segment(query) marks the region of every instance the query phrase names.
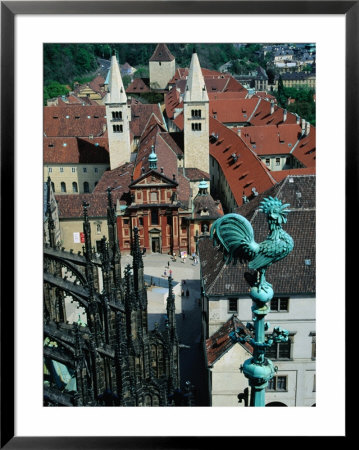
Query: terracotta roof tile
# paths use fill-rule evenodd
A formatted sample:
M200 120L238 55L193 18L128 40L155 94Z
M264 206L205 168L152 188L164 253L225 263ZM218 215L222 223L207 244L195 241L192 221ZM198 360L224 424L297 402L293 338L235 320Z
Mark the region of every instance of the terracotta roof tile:
M87 138L65 137L44 137L44 144L43 159L46 164L52 163L55 164L59 163L70 164L92 163L105 164L109 164L108 137L96 137L92 139Z
M210 100L209 110L209 114L216 118L223 123L248 122L256 107L259 99L243 99L214 99Z
M290 154L301 135L301 129L300 125L294 124L284 124L277 126L272 125L264 126L253 126L242 128L240 131L240 138L258 155Z
M137 137L141 136L146 126L148 121L152 114L154 114L159 122L159 123L163 124L162 114L160 108L158 104L144 104L136 100L132 99L131 102L131 117L130 128L133 136Z
M299 142L293 150L292 154L301 162L307 167L315 167L316 163L316 130L314 126L310 126L309 134L302 137Z
M234 197L238 205L242 205L242 195L244 194L249 198L252 194L252 188L256 188L256 191L260 193L268 189L275 184L275 180L271 176L268 171L258 158L253 151L248 148L238 135L214 118L210 118L210 155L218 162L227 181ZM236 154L236 159L233 158L232 154Z
M222 325L220 329L216 331L213 335L206 340L207 363L210 368L217 361L236 344L230 337L230 333L235 331L239 329L239 328L243 329L246 334L250 335L249 330L245 326L237 317L233 315L227 322ZM253 349L251 345L247 343L243 344L238 343L251 354L253 353Z
M198 195L194 198L193 203L193 218L199 220L203 219L204 220L212 220L217 218L223 215L223 210L220 201L215 201L211 195L207 194L208 195ZM205 212L205 214L202 213Z
M128 186L132 182L132 178L134 165L131 161L130 163L126 163L120 166L115 169L106 171L102 176L95 188L92 194L101 194L105 193L108 187L113 189L112 193L113 201L118 200L122 203L126 203L127 198L127 194L129 190Z
M154 52L149 60L150 61L159 61L164 62L169 61L173 61L175 58L171 53L168 48L167 45L162 43L157 45Z
M185 176L191 181L199 181L203 180L207 181L210 180L210 177L208 173L201 170L197 168L185 168Z
M77 137L100 136L104 135L106 128L106 111L105 106L95 105L87 106L77 105L72 105L68 106L45 106L43 110L44 112L44 132L45 136L60 136Z
M237 212L247 218L252 224L254 231L255 241L260 242L266 239L268 232L268 225L266 221L266 215L258 211L259 204L262 199L269 196L276 196L284 203L289 203L291 211L288 215L288 221L283 228L294 238L294 248L287 258L272 265L267 272L267 280L273 284L273 288L276 295L315 295L316 287L315 281L316 275L316 257L315 242L316 238L315 223L316 214L315 207L315 176L305 175L303 176L289 176L271 189L238 208ZM206 294L210 296L217 295L225 296L236 293L241 296L247 297L249 287L244 278L244 273L248 271L247 265L226 265L222 253L218 247L213 247L213 242L207 237L201 237L198 244L201 266L201 272Z
M127 95L128 94L139 94L144 93L151 92L151 90L149 86L149 79L135 78L132 83L129 84L126 90Z

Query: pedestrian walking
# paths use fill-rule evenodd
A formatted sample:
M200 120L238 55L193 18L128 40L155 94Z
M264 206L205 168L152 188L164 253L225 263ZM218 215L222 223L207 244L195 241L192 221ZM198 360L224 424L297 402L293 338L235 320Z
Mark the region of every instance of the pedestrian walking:
M171 278L172 278L172 270L170 269L169 273Z
M168 269L170 266L170 261L168 261Z
M167 275L167 271L165 268L164 273L164 277L168 276Z
M173 252L173 261L176 262L176 254L177 253Z

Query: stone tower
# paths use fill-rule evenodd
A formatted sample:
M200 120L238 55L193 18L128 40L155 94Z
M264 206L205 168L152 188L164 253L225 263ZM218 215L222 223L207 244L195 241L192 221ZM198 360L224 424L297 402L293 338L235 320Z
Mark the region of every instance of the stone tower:
M166 45L167 44L158 44L154 52L149 61L150 85L151 89L165 89L168 83L173 77L175 74L175 57L171 53Z
M118 62L115 55L112 55L108 89L105 99L110 158L110 166L112 170L125 163L130 161L131 152L130 135L130 130L129 123L131 119L131 113L130 106L127 105L127 98L123 84Z
M209 99L201 69L197 53L193 52L184 96L184 166L187 168L197 168L209 173Z

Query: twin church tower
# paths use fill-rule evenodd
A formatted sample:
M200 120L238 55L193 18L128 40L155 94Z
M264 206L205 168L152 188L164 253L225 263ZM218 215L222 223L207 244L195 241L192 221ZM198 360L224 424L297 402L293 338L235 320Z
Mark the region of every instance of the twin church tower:
M183 98L184 130L184 168L198 168L209 174L209 100L197 53L193 51L192 57ZM129 161L131 156L130 124L131 116L131 107L127 103L127 98L123 84L118 61L113 54L111 62L108 90L105 99L111 170ZM165 44L158 44L149 62L150 76L150 84L152 89L164 90L175 74L175 59Z

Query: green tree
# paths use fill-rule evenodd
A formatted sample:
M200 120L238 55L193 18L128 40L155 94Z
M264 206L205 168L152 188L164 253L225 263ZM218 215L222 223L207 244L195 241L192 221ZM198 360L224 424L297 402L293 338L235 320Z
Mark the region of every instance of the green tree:
M61 96L66 95L69 93L69 89L64 85L61 84L56 81L51 81L48 85L44 86L44 102L45 106L47 104L47 100L53 98Z

